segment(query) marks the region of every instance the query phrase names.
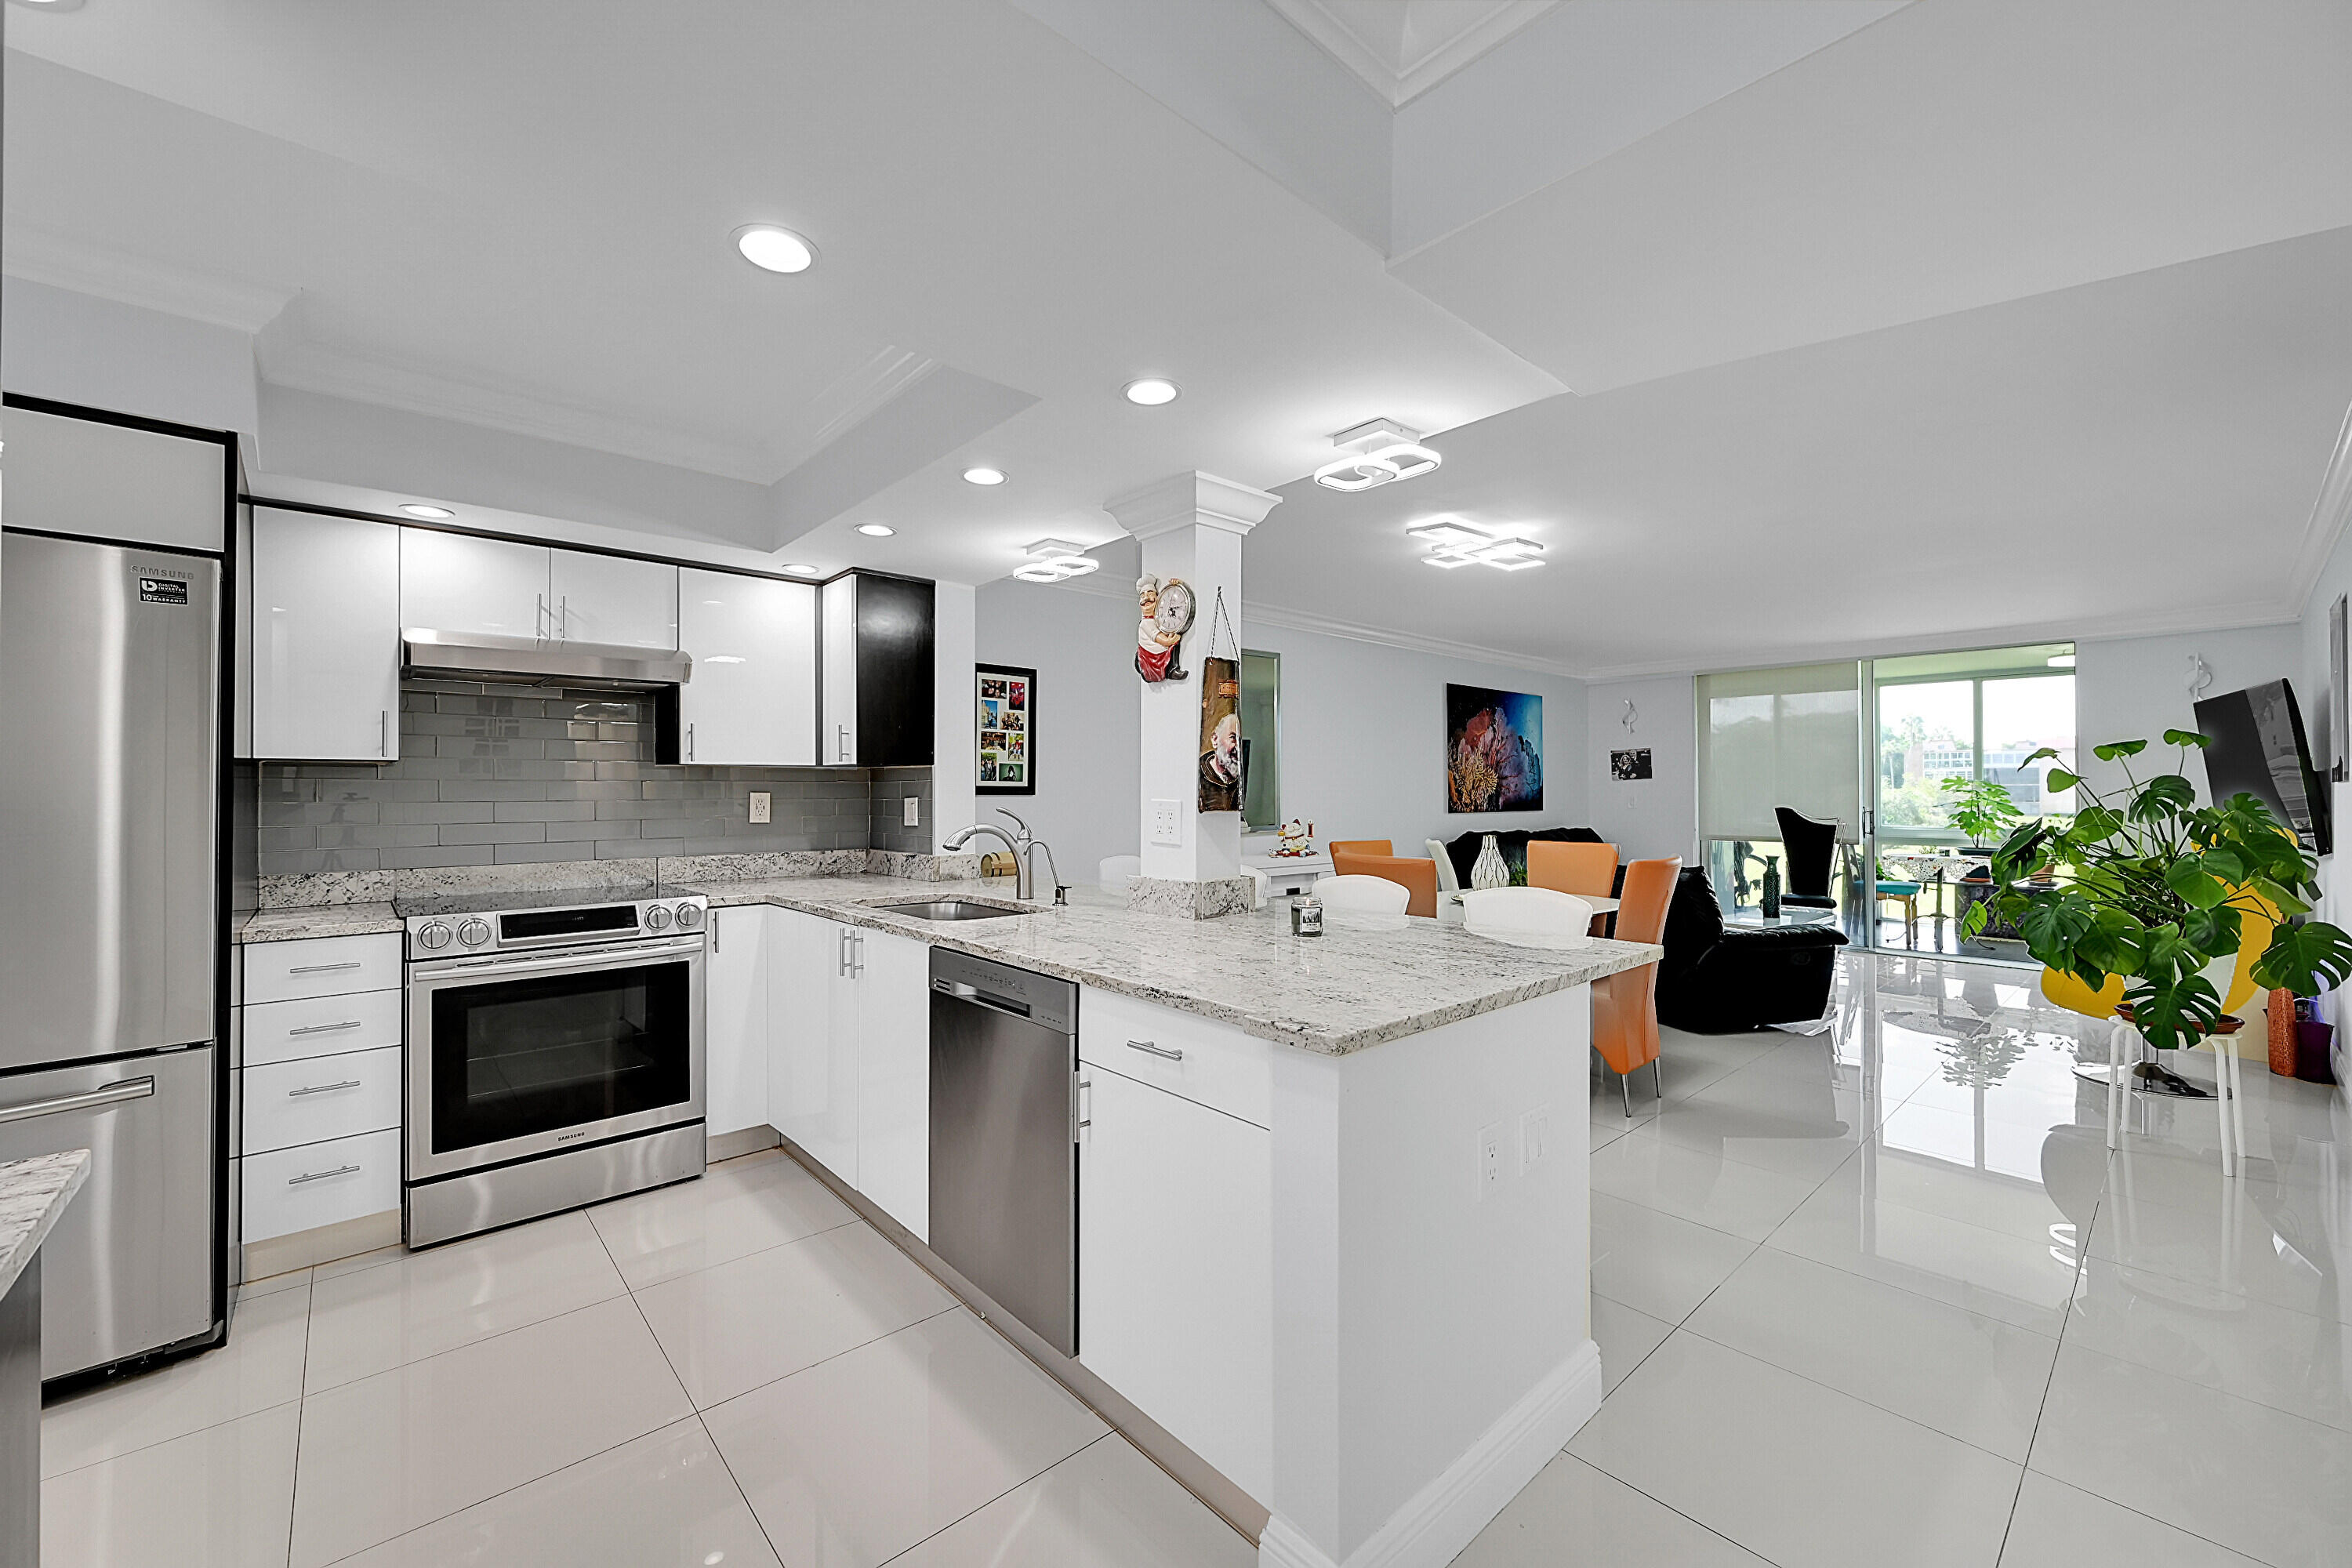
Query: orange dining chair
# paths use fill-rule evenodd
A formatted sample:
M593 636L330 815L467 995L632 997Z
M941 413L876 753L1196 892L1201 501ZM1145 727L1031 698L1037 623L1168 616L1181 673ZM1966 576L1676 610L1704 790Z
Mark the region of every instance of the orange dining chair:
M1660 1100L1663 1095L1659 1027L1654 1001L1658 965L1654 963L1598 980L1592 989L1592 1042L1608 1066L1619 1075L1626 1116L1631 1119L1630 1074L1643 1065L1652 1065ZM1654 943L1660 942L1671 896L1682 866L1679 858L1633 861L1626 868L1616 926L1618 940Z
M1591 842L1531 840L1527 847L1528 886L1580 896L1607 898L1612 895L1619 854L1615 845ZM1596 914L1591 921L1591 935L1604 935L1608 916Z
M1359 852L1346 844L1332 844L1331 848L1335 874L1341 876L1370 876L1383 879L1404 887L1409 895L1407 914L1433 918L1437 915L1437 877L1435 864L1431 860ZM1370 841L1386 847L1387 841Z
M1333 840L1327 842L1326 849L1335 857L1343 852L1351 854L1386 857L1393 855L1392 842L1389 840Z

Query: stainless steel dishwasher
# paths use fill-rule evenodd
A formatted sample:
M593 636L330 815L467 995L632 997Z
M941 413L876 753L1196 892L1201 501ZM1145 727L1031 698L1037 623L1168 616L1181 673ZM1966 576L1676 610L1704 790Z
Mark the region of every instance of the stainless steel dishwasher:
M929 1244L932 1250L1011 1314L1066 1355L1077 1354L1076 984L935 946L930 952L930 1097Z

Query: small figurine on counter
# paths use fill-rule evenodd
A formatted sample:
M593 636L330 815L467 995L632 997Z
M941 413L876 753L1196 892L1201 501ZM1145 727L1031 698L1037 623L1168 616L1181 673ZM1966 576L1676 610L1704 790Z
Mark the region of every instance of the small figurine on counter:
M1295 817L1282 824L1278 829L1279 843L1274 854L1281 858L1306 858L1314 856L1313 825Z

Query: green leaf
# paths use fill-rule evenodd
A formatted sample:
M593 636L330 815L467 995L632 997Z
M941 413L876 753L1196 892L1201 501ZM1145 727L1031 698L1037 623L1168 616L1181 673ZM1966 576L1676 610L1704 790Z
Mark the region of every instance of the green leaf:
M2184 942L2210 959L2238 951L2242 941L2242 915L2238 910L2224 905L2194 910L2181 922Z
M2267 878L2259 876L2250 880L2250 889L2273 906L2284 920L2309 912L2311 906L2287 888Z
M2193 745L2201 749L2210 745L2210 738L2198 732L2168 728L2164 732L2163 739L2165 745L2186 746Z
M2165 884L2184 901L2196 910L2209 910L2221 904L2228 895L2228 889L2223 883L2204 869L2200 858L2178 859L2166 866L2162 872Z
M2152 778L2134 795L2127 807L2127 814L2133 821L2153 824L2174 818L2195 805L2195 788L2187 778L2179 774L2163 774Z
M2217 845L2204 850L2201 858L2204 869L2210 875L2233 887L2244 881L2249 870L2245 858L2239 851L2225 845Z
M2110 838L2124 831L2126 826L2123 816L2105 805L2093 805L2078 813L2067 837L2082 844L2096 844Z
M2148 742L2145 739L2110 742L2095 746L2094 752L2100 761L2112 762L2121 758L2138 754L2146 750Z
M2074 788L2082 782L2081 775L2060 768L2053 768L2046 773L2048 786L2053 793L2062 793Z

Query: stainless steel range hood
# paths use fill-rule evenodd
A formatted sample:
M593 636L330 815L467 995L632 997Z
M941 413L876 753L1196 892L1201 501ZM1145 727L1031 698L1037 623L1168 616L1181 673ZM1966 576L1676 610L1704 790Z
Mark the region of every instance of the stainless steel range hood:
M537 684L599 686L639 689L675 688L690 680L692 659L685 652L641 647L445 632L412 627L403 631L403 667L405 673L429 677L490 679Z

